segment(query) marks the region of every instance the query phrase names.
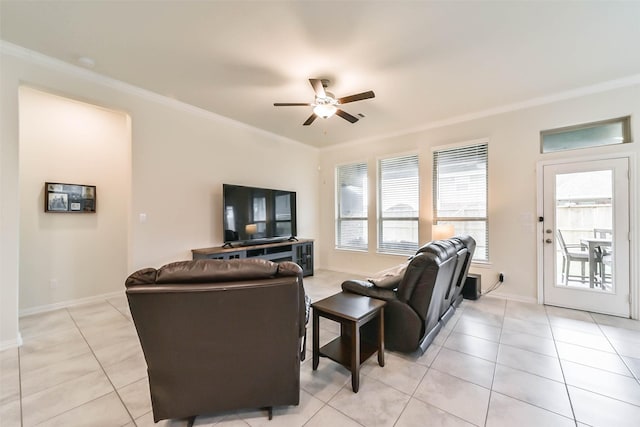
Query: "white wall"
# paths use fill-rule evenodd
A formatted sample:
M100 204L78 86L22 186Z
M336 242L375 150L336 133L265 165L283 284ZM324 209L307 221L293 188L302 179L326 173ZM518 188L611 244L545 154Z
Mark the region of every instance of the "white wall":
M213 114L116 82L0 41L0 116L1 142L0 228L2 235L0 246L0 349L18 343L18 265L24 258L36 255L22 252L18 261L20 219L18 152L19 147L18 118L18 89L24 85L128 114L131 119L131 197L128 218L130 229L128 248L127 273L142 267L159 266L167 262L191 258L190 249L220 245L223 240L221 217L221 183L233 183L280 188L298 192L298 233L301 237L318 239L318 167L319 153L317 149L267 133ZM147 223L139 223L139 213L147 213ZM55 299L39 300L37 304L53 304ZM117 283L123 290L124 276ZM21 309L33 308L20 304Z
M430 241L432 215L431 164L433 147L486 138L489 142L489 226L490 264L485 268L472 267L473 272L482 274L482 282L484 289L496 281L499 272L505 272L506 282L499 292L512 298L535 301L537 296L537 247L536 220L538 216L536 200L537 191L536 166L539 161L609 153L629 152L640 153L640 144L635 143L543 155L539 153L539 131L632 114L632 134L637 138L640 133L640 85L636 85L558 101L547 104L448 125L400 136L327 148L321 151L321 169L320 202L323 207L320 230L323 236L335 236L335 201L334 178L336 165L360 161L368 161L370 182L369 207L369 252L361 253L335 249L335 240L328 237L323 240L319 249L325 268L367 275L396 264L404 257L376 254L375 195L376 162L378 158L398 153L415 152L419 153L421 184L420 243ZM636 181L632 186L636 201L640 196L640 186ZM640 265L640 256L636 252L630 264ZM637 218L631 218L632 230L637 229Z
M127 115L52 95L27 87L21 87L19 91L20 216L20 239L19 300L21 309L30 309L122 290L121 278L127 274L128 251L129 207L131 187L131 152L130 123ZM44 213L44 185L46 181L91 185L97 186L97 213ZM49 286L53 279L56 285Z

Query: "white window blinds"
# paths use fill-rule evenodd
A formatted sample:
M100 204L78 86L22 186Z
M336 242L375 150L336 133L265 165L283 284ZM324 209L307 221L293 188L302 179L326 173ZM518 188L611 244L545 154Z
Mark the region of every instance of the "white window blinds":
M488 261L488 232L487 209L488 179L488 145L484 143L466 146L439 150L433 152L433 188L434 224L453 224L456 235L463 234L469 234L475 239L477 244L473 259Z
M378 189L379 193L378 214L378 251L382 252L404 254L414 254L418 247L419 188L418 155L409 155L407 156L383 159L379 160L379 176Z
M368 206L367 166L366 162L339 166L336 171L337 212L336 231L336 247L346 249L367 250L368 234L367 210Z

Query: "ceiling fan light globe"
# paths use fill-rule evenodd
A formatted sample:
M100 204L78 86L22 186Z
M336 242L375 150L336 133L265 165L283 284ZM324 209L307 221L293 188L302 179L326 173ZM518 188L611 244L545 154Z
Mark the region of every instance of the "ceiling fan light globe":
M330 104L320 104L315 106L313 110L314 114L315 114L320 117L325 118L332 117L330 116L334 115L337 110L337 109L334 105Z

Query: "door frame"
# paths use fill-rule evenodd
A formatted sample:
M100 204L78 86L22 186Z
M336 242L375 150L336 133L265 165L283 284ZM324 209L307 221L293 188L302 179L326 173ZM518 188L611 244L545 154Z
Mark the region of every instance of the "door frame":
M640 267L636 261L638 257L638 227L632 218L638 218L638 213L636 196L637 192L637 181L636 154L632 152L620 152L607 154L545 160L538 161L536 165L537 197L536 205L538 219L543 217L544 197L544 167L550 165L563 164L614 159L627 159L629 167L629 226L630 242L629 246L630 314L632 319L640 319L640 285L638 281ZM538 220L536 228L537 276L537 304L544 304L544 260L543 256L544 236L543 223Z

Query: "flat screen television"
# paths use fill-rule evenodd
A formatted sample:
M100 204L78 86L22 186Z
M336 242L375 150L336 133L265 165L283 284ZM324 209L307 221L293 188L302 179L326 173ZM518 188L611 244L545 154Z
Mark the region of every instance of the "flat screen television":
M296 210L296 192L289 191L225 184L223 184L223 215L224 237L225 244L248 245L287 240L295 237L297 233Z

